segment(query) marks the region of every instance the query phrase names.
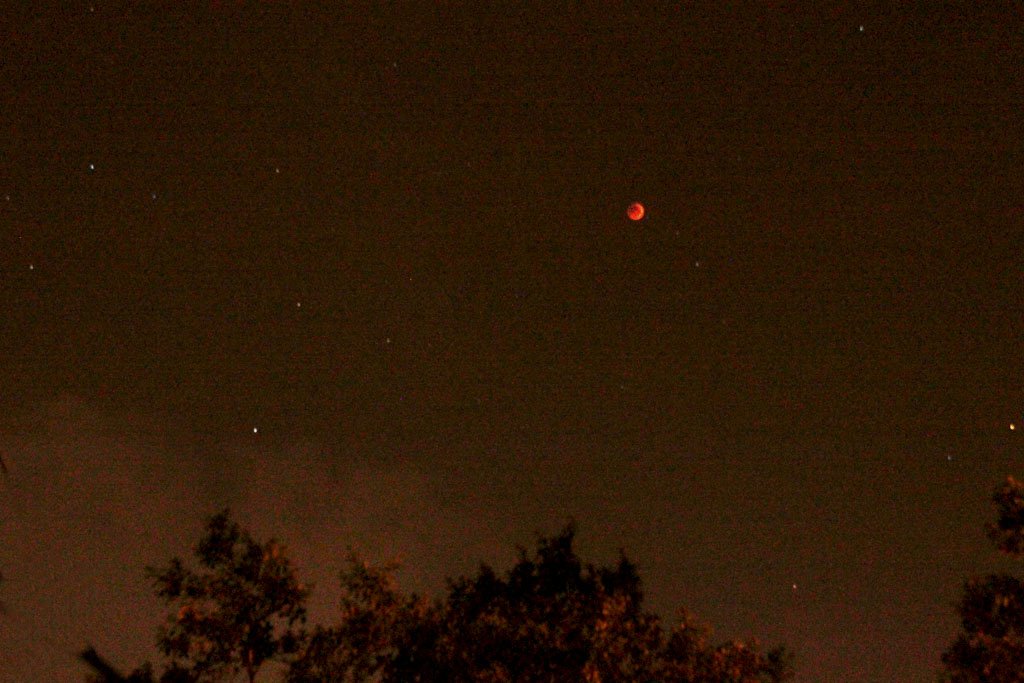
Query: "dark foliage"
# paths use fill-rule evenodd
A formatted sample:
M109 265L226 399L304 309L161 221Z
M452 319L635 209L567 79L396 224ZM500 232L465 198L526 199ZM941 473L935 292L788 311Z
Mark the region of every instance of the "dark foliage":
M162 570L149 569L158 595L172 608L166 625L160 630L158 644L168 662L158 678L148 663L120 681L135 683L195 683L236 679L241 673L252 683L263 662L274 658L287 663L287 683L780 683L793 677L790 655L781 648L762 654L756 642L711 644L711 631L683 612L677 625L666 630L656 615L644 609L642 587L637 567L624 556L607 567L583 562L574 549L575 529L571 525L552 538L541 538L532 554L521 548L513 568L501 574L483 564L474 576L449 580L445 594L435 601L401 593L395 582L396 565L371 566L351 553L341 577L343 593L337 623L304 631L306 589L296 580L291 565L275 542L257 543L223 511L210 519L195 552L200 569L191 569L176 557Z
M984 578L975 578L967 581L959 610L962 632L942 657L945 670L944 680L954 683L1024 683L1024 584L1016 577L1005 575L991 575ZM992 495L997 512L997 521L987 526L989 536L1000 551L1015 558L1024 558L1024 486L1011 477Z
M191 570L178 558L173 558L165 569L149 569L157 594L173 609L157 641L160 649L170 660L169 666L160 679L162 683L207 680L244 673L251 683L265 661L294 653L298 647L306 614L304 605L308 591L296 578L293 567L276 542L258 543L230 519L228 511L224 510L209 519L205 534L194 550L201 569Z
M316 632L291 670L290 683L336 682L359 683L363 681L453 683L561 683L572 680L582 683L765 683L790 679L792 670L788 654L780 649L763 655L755 644L734 643L716 646L709 644L710 631L688 617L666 634L656 616L642 609L641 583L636 567L623 556L613 567L599 567L583 563L573 549L574 529L570 526L557 536L541 540L533 557L521 549L517 563L503 576L483 565L475 576L450 581L445 599L432 603L395 591L391 568L371 569L353 558L343 580L346 592L339 626Z

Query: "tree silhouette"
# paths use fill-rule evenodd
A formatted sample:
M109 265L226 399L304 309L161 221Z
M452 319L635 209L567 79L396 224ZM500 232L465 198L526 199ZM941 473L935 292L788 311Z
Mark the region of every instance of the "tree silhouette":
M226 509L210 518L195 551L200 567L194 570L175 557L162 569L147 568L158 594L172 609L159 633L158 646L169 661L158 678L148 662L124 678L91 648L80 655L93 668L95 683L195 683L233 679L241 673L252 683L264 662L275 658L286 663L286 683L779 683L792 678L790 654L782 647L763 654L756 641L712 645L711 631L683 611L676 626L665 630L658 616L645 609L638 568L623 555L608 567L583 562L574 549L575 529L571 524L551 538L541 537L533 554L520 547L518 561L503 575L483 564L475 575L449 580L444 594L433 601L399 591L395 578L396 565L371 566L351 553L341 576L343 593L337 623L304 630L306 589L297 581L292 566L274 540L260 544L231 520Z
M1024 683L1024 585L1019 578L1007 575L990 575L983 578L973 578L967 581L959 611L962 623L962 632L942 657L947 681L954 683ZM997 521L987 525L988 535L1000 552L1016 558L1024 558L1024 486L1011 476L992 495L997 511Z
M305 641L301 655L294 661L287 675L287 683L360 683L377 680L384 673L396 670L395 662L411 653L417 644L423 645L421 634L436 623L436 609L425 600L415 596L406 596L398 591L394 575L397 565L392 563L377 567L369 565L350 552L347 558L347 568L341 573L342 595L340 606L340 623L331 627L317 626Z
M306 619L305 600L309 592L297 579L291 564L274 540L260 544L229 518L229 511L223 510L209 519L205 534L194 550L201 569L192 571L178 558L173 558L164 570L148 569L158 594L173 610L158 635L159 649L172 660L161 681L214 679L243 673L251 683L264 661L294 652L298 646L301 626Z
M345 594L340 625L320 631L308 642L289 673L289 683L337 682L343 683L419 681L425 683L560 683L571 681L582 683L770 683L791 678L789 656L782 648L763 655L755 643L709 644L710 630L695 624L689 616L667 634L656 615L642 609L641 583L635 566L623 556L614 566L598 567L581 561L573 548L575 529L570 525L554 538L541 538L533 557L521 548L518 561L503 577L484 564L475 577L451 580L445 598L431 603L414 596L404 597L394 586L392 567L373 569L353 559L343 578Z

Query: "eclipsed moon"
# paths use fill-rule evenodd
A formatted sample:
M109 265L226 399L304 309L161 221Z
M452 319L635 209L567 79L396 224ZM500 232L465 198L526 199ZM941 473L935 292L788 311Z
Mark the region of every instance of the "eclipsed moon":
M645 216L645 208L640 202L635 202L630 204L627 210L627 216L634 221L639 221Z

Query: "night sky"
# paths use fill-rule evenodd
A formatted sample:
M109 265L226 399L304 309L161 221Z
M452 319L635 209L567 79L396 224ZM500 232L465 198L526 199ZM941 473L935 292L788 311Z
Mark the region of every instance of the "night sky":
M1023 419L1024 10L1019 2L953 3L433 3L6 3L0 14L0 454L10 471L1 486L0 680L81 681L73 653L89 641L124 670L156 656L154 631L163 614L143 571L191 548L206 516L227 504L256 536L282 538L314 589L313 620L333 620L341 558L350 544L375 561L401 556L404 588L438 594L446 576L474 571L479 560L508 568L516 550L576 519L581 554L595 562L614 562L618 547L639 564L650 605L668 619L682 605L714 625L721 639L755 637L795 649L800 683L930 682L958 626L954 607L967 576L1006 567L984 539L991 490L1009 473L1022 474ZM626 216L634 200L647 207L640 222Z

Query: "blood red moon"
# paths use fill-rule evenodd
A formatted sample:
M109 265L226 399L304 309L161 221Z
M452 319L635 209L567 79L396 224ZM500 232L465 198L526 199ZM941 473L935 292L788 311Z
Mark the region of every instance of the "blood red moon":
M635 202L630 204L627 210L627 216L634 221L639 221L645 216L645 208L640 202Z

